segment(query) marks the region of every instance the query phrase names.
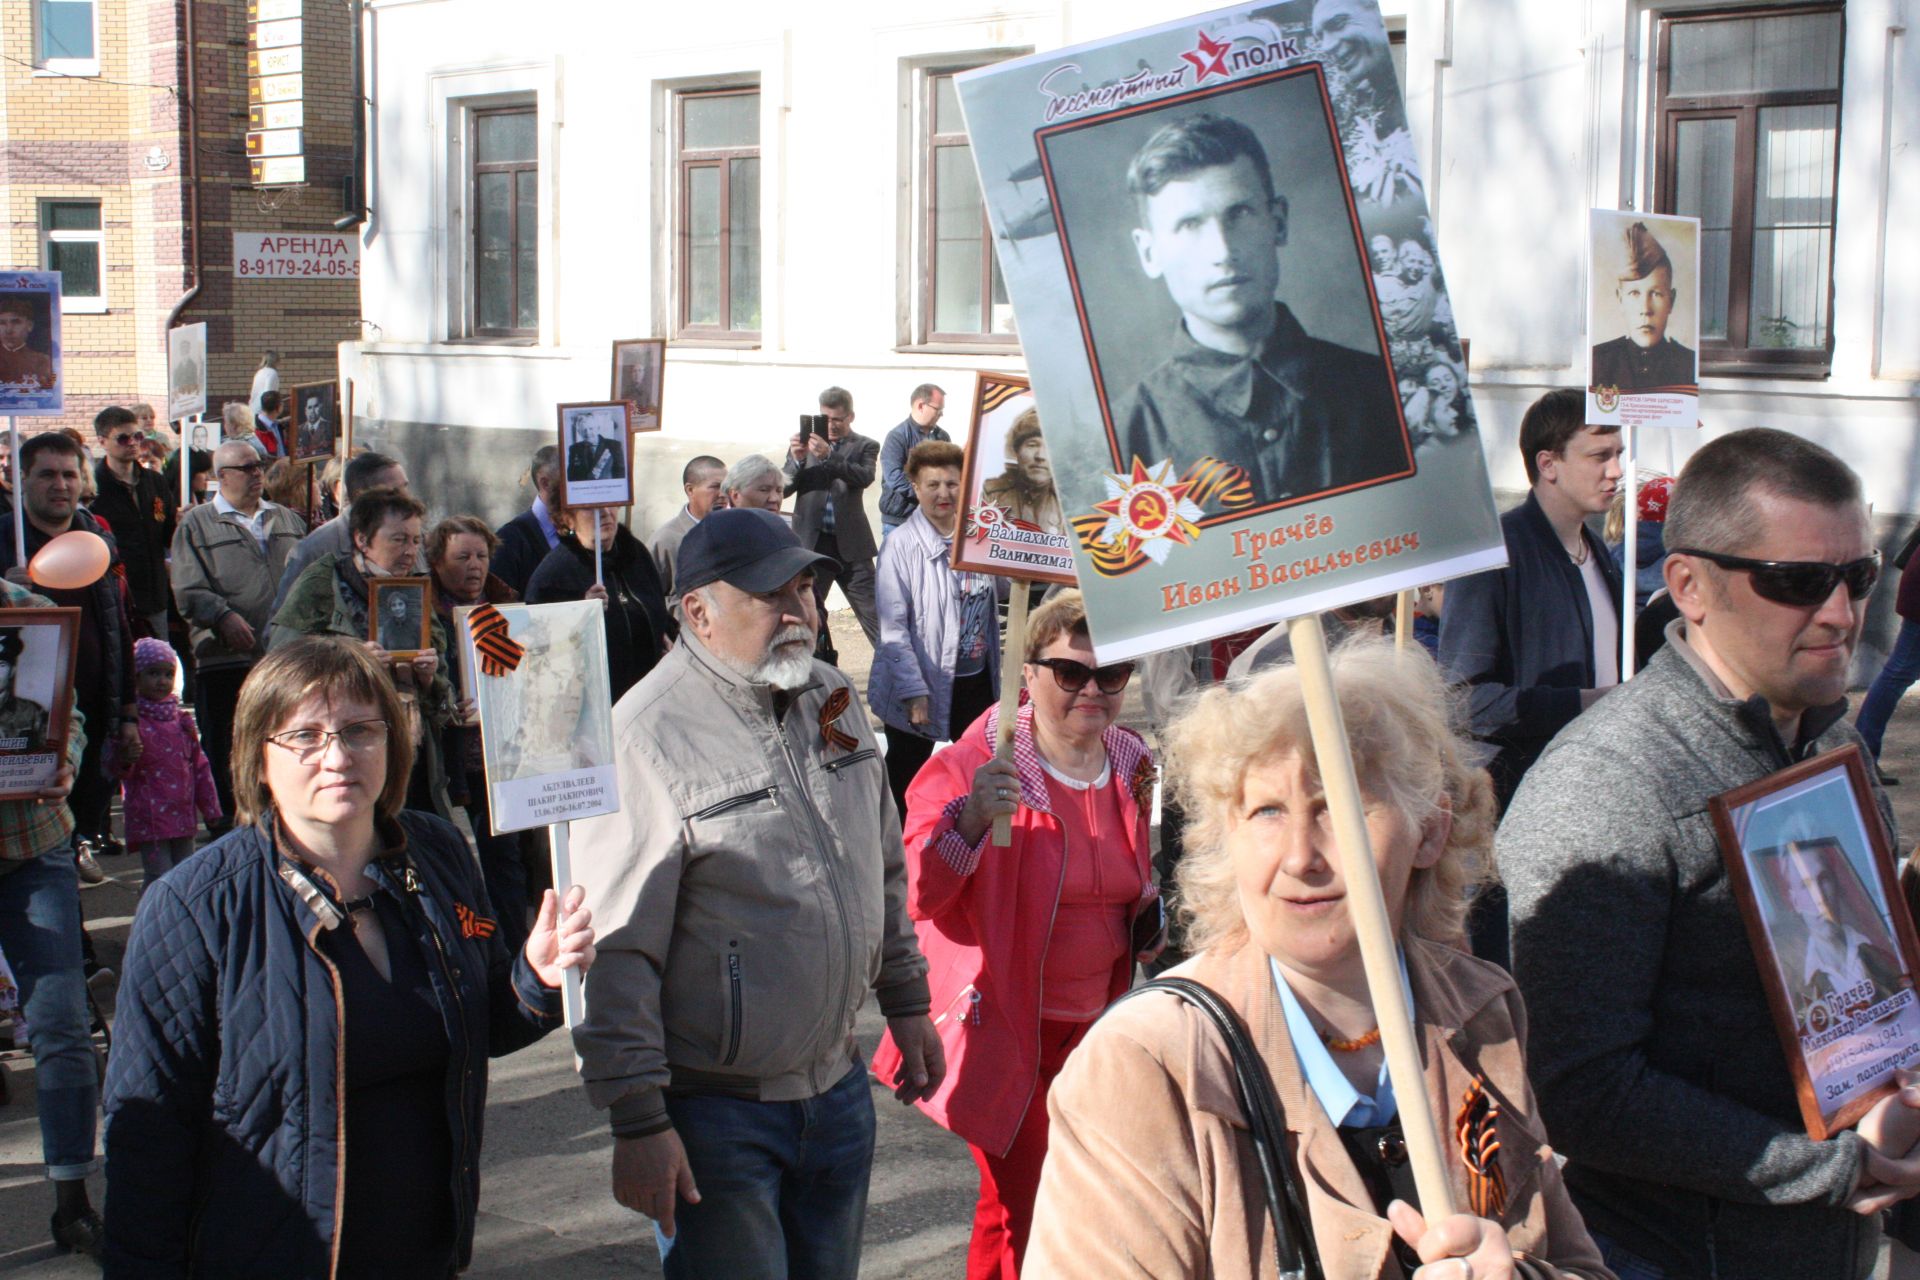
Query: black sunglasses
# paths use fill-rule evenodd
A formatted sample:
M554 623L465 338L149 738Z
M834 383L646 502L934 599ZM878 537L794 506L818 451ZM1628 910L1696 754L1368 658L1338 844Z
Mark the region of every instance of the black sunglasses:
M1755 593L1768 600L1794 607L1811 607L1825 602L1840 583L1844 582L1852 599L1859 602L1871 593L1881 573L1881 553L1877 550L1865 557L1839 565L1818 561L1783 561L1761 560L1685 548L1675 548L1669 553L1697 556L1723 568L1748 572Z
M122 444L137 442L143 438L141 433L135 432L122 432L113 434L109 438L113 443Z
M1093 668L1075 660L1055 657L1032 660L1034 665L1048 668L1061 689L1069 693L1080 693L1092 679L1101 693L1110 695L1119 693L1125 689L1134 671L1134 664L1126 662Z

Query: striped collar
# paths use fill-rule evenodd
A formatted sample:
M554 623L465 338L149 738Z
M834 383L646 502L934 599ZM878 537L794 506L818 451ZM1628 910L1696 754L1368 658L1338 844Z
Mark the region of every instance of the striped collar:
M1115 723L1102 732L1102 740L1114 778L1123 780L1124 791L1137 806L1150 805L1152 788L1157 775L1150 750L1140 735ZM1024 701L1017 714L1014 736L1014 760L1021 787L1021 804L1037 812L1051 814L1048 786L1034 740L1032 725L1033 703ZM987 714L983 727L987 746L991 749L996 740L999 707L997 703Z

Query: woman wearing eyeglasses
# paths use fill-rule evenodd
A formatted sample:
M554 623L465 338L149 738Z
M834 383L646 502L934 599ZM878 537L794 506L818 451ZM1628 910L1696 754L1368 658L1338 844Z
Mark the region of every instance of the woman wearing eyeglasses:
M434 816L402 811L413 746L402 731L402 704L384 667L361 644L311 638L270 653L243 687L234 725L233 771L240 826L148 888L128 944L105 1099L108 1152L107 1275L450 1277L469 1260L474 1225L488 1058L528 1045L559 1024L562 971L592 964L594 935L577 886L559 903L550 889L520 953L507 952L463 836Z
M967 1265L969 1278L1015 1276L1025 1247L1047 1138L1047 1089L1094 1019L1131 985L1134 963L1151 961L1164 943L1147 839L1155 766L1142 738L1115 724L1133 668L1129 662L1096 668L1080 592L1068 590L1040 607L1029 620L1024 675L1031 699L1017 714L1012 762L993 758L999 709L991 709L923 768L909 790L905 838L909 875L908 907L929 965L934 1017L947 1060L947 1077L921 1110L968 1142L982 1177ZM892 1081L902 1058L889 1038L883 1040L872 1066L882 1081ZM1011 818L1011 846L993 847L990 828L997 817Z

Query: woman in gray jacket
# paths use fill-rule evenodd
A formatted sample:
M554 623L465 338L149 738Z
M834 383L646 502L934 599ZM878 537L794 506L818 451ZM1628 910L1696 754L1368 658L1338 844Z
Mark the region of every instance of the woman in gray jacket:
M953 570L948 556L959 514L963 451L947 441L924 441L909 452L905 469L919 504L914 513L887 536L880 550L876 589L880 635L868 686L869 707L887 724L886 764L889 786L905 820L905 791L938 742L954 739L997 700L1000 660L997 627L998 578Z

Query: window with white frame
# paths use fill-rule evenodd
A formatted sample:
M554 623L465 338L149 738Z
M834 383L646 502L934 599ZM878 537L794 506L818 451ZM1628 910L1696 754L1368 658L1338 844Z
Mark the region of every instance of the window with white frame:
M51 199L40 201L39 233L43 268L61 273L63 304L67 309L77 311L105 309L102 215L100 201Z
M1702 219L1700 303L1703 372L1824 374L1830 361L1834 239L1844 7L1836 3L1667 15L1659 26L1656 209Z
M929 344L957 343L1012 347L1017 341L1013 312L997 260L994 241L961 112L955 76L967 67L929 69L923 77L920 117L920 158L917 208L920 231L920 270L917 341ZM1038 215L1047 215L1044 193L1033 183ZM1030 219L1018 219L1010 234L1019 235Z
M97 6L94 0L33 0L34 50L34 65L42 70L97 71Z
M470 301L467 329L470 336L484 338L537 338L539 327L538 269L538 178L536 110L531 103L472 109L468 114L468 209L470 240Z

